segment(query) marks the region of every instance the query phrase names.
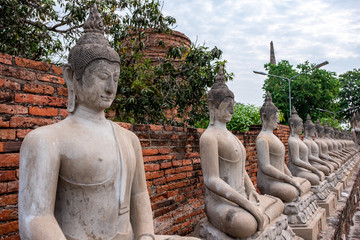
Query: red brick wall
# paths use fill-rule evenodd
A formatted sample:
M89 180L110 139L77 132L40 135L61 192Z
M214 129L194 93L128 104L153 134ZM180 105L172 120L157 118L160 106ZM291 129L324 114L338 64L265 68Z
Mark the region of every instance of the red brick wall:
M57 122L67 116L66 106L67 98L67 91L64 85L64 81L61 77L61 68L48 64L15 57L0 53L0 207L0 238L11 240L19 239L18 232L17 211L19 151L23 139L28 132L37 127ZM199 137L204 130L169 126L118 123L122 126L136 133L140 140L143 148L143 152L147 182L154 216L155 233L185 235L192 232L197 222L204 217L204 190L200 165L199 146ZM255 145L255 140L261 128L256 125L247 132L234 132L243 143L247 151L246 169L256 187L257 159ZM285 126L280 126L275 132L285 144L289 135L289 129Z

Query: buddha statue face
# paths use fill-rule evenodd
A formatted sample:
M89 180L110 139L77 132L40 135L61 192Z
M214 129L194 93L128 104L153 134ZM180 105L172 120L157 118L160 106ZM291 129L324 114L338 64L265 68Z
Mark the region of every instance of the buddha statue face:
M214 106L209 109L212 113L213 111L214 119L215 120L224 123L230 122L232 117L232 115L234 112L234 99L230 97L228 97L224 99L217 108Z
M323 137L324 135L324 128L320 123L318 119L315 126L316 130L316 131L319 137Z
M307 134L307 136L313 137L315 136L316 128L315 130L315 125L311 120L311 118L309 114L307 115L307 119L305 123L304 124L305 131Z
M268 91L266 98L265 97L265 102L261 108L260 111L261 119L262 123L262 127L264 130L268 129L273 130L277 128L279 121L279 112L275 105L273 104L271 96L269 92Z
M104 59L98 59L93 61L86 67L80 80L73 80L74 87L74 91L76 98L76 104L85 106L88 108L95 110L103 110L109 107L113 101L116 95L117 86L120 72L120 67L118 63L109 61Z
M304 128L303 127L303 123L302 119L298 116L297 112L293 106L292 110L292 114L290 118L289 119L289 125L291 129L292 132L296 134L300 134L302 133Z
M116 51L112 49L108 41L104 35L104 28L101 17L95 5L91 11L89 17L84 25L84 33L80 38L75 46L69 51L69 63L64 65L63 70L63 75L68 87L68 111L74 113L76 106L80 105L95 110L103 110L110 106L115 97L120 70L120 58Z

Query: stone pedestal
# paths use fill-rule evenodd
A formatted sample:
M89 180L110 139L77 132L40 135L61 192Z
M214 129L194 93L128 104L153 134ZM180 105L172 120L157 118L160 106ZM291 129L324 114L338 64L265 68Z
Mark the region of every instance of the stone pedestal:
M295 235L288 223L286 215L282 215L277 218L264 229L264 231L255 233L251 237L241 240L279 240L277 239L286 240L301 240L302 238ZM199 222L200 226L200 237L206 240L237 240L231 237L220 231L216 228L205 218Z
M327 180L330 186L330 190L332 191L336 194L337 200L340 200L341 196L341 193L343 189L343 184L341 181L340 183L337 175L335 171L334 173L332 173L328 176L325 177L325 180Z
M327 227L326 222L326 213L325 209L319 207L316 202L316 195L310 192L305 195L301 197L295 202L286 203L285 208L283 213L288 216L288 221L291 228L292 228L296 235L308 240L316 240L318 235L321 231L325 231Z
M319 206L320 207L325 209L326 211L326 217L330 216L334 211L337 203L337 197L335 193L330 190L330 186L326 179L320 184L320 185L311 187L311 191L314 193L317 198L316 201Z

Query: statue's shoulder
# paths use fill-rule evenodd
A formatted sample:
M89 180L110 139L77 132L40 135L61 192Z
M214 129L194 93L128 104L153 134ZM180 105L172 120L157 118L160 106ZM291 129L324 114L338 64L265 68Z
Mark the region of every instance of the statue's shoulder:
M36 140L34 139L40 138L44 140L52 140L56 138L60 135L62 127L61 126L63 121L57 123L49 125L39 127L29 132L26 136L24 140L25 143L28 139L29 139Z
M112 125L113 125L116 132L121 136L123 136L132 142L138 143L140 142L139 139L135 133L129 130L122 127L118 124L115 122L111 121Z
M211 128L207 128L202 134L200 138L200 143L210 142L213 141L217 141L217 135L218 137L217 130L214 128L209 127Z

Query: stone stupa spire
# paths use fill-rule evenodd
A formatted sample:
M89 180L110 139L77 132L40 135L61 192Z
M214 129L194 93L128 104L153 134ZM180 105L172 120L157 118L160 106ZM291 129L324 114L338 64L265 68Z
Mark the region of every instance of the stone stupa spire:
M273 42L272 40L270 43L270 63L276 65L276 61L274 49Z

